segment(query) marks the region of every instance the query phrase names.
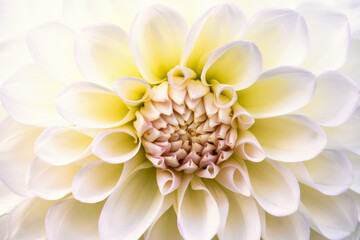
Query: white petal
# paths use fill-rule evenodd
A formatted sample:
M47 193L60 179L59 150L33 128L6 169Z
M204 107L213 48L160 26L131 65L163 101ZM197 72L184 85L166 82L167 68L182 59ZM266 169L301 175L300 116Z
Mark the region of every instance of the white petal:
M233 105L237 99L237 97L236 93L234 89L231 85L221 84L216 84L213 86L213 90L215 98L215 105L220 108L228 108L232 106L234 106Z
M339 126L335 127L328 127L324 128L325 131L330 139L336 142L347 149L352 151L360 155L360 108L359 106L354 113L350 118L350 119L343 124Z
M118 182L122 173L123 168L123 164L111 164L100 161L95 161L97 162L90 163L81 168L76 174L72 182L72 191L74 198L82 202L91 203L99 202L103 200L110 195Z
M27 40L31 54L36 63L42 67L46 71L58 79L66 83L84 80L75 63L74 54L74 44L75 34L66 26L59 23L46 23L33 29L28 33Z
M8 230L7 225L9 215L7 214L3 214L1 215L0 216L0 238L3 239L7 239Z
M139 73L131 54L127 35L125 31L115 25L107 25L103 24L85 28L77 35L75 43L75 50L74 50L76 62L80 70L88 80L99 84L109 88L112 88L114 81L120 77L129 76L141 77Z
M30 198L22 202L10 213L8 221L8 235L9 239L14 240L26 240L41 239L45 239L46 235L45 228L45 217L48 210L56 201L43 200L39 198Z
M167 73L173 68L180 63L186 35L187 33L187 26L185 21L177 11L160 5L153 5L140 12L135 18L130 31L130 45L134 58L136 64L141 74L146 81L152 84L158 83L167 77Z
M98 226L98 222L101 211L104 203L102 202L94 204L90 204L82 203L70 198L61 201L53 205L49 210L46 216L46 231L48 239L57 240L67 239L71 240L84 239L95 240L99 239Z
M112 129L106 130L97 135L92 143L92 150L94 154L104 161L111 163L122 163L130 159L135 156L138 152L141 146L141 142L134 130L135 129L123 127L122 128Z
M45 199L50 200L54 200L59 199L71 192L71 186L73 178L76 173L80 168L79 166L73 164L62 166L53 166L43 162L40 158L36 157L32 161L29 167L26 181L30 191L36 196Z
M232 86L237 91L248 87L255 82L261 73L262 69L262 56L255 44L247 41L234 41L217 48L212 54L206 63L201 74L201 81L206 85L211 84L213 80L215 80L222 84L227 84Z
M352 167L350 162L347 158L345 154L337 150L324 150L317 156L313 159L297 163L291 163L285 164L295 175L298 180L299 181L327 195L337 195L347 190L353 182L353 174Z
M191 178L184 180L178 191L178 225L181 235L186 239L210 239L217 233L220 223L220 212L216 201L204 184L199 178L195 177L190 183Z
M335 71L329 71L320 75L317 79L317 86L314 97L308 105L300 110L304 113L321 124L321 125L333 127L342 124L347 120L348 120L355 110L358 105L360 97L360 88L353 80L339 72Z
M109 197L105 204L100 217L99 226L99 230L101 238L110 240L119 239L138 239L152 223L161 207L163 201L163 197L158 188L156 181L155 171L152 167L148 169L143 169L136 172L119 185L119 186Z
M4 214L8 213L19 203L24 199L22 196L18 195L10 190L7 186L0 181L0 197L1 195L0 202L0 216ZM0 236L1 238L1 233Z
M31 161L35 156L33 148L34 148L34 143L36 139L40 134L43 129L31 126L23 125L9 118L4 118L0 124L0 134L1 138L0 143L0 178L6 186L16 193L23 196L31 196L26 185L26 176L28 167Z
M296 211L300 200L300 191L298 183L294 175L290 171L280 164L271 160L265 160L259 163L253 163L249 161L246 162L247 167L254 197L262 208L269 213L275 216L286 216Z
M247 197L237 194L230 192L226 192L229 200L229 210L226 224L223 232L219 232L218 235L220 239L225 240L239 239L254 240L260 239L261 231L261 225L258 210L255 202L252 197Z
M182 181L183 175L178 172L174 170L168 169L164 169L157 168L156 177L157 177L157 181L159 188L160 192L164 195L166 195L176 190L180 185Z
M305 3L302 3L297 9L302 16L304 17L308 27L310 39L310 44L309 53L302 65L306 68L317 74L329 70L334 70L342 66L345 62L347 57L350 40L350 29L348 20L346 16L340 12L323 3L317 2L309 2Z
M238 134L238 139L236 143L235 154L237 156L243 159L249 160L254 162L258 162L262 161L266 157L264 152L261 146L255 136L249 131L239 131Z
M360 195L360 155L354 153L347 151L349 152L345 152L346 156L350 162L353 172L353 176L354 176L352 185L349 188ZM360 212L360 209L359 210ZM359 217L360 219L360 216Z
M299 211L303 213L308 219L312 228L328 238L335 239L340 239L347 236L355 229L357 222L357 218L356 203L348 192L335 196L330 196L324 195L313 189L304 185L301 185L301 199L302 203L300 206Z
M182 61L182 65L184 65L195 71L200 75L203 66L200 61L206 61L210 56L211 51L227 43L238 39L245 32L247 23L244 15L236 5L232 3L223 4L217 5L211 8L201 16L193 25L187 38Z
M143 80L139 78L131 77L124 77L117 79L114 83L114 90L124 102L130 106L136 106L144 102L150 98L151 96L151 89L150 85Z
M3 83L0 90L1 98L2 103L8 114L16 120L25 124L48 126L56 124L61 124L65 122L57 112L55 106L54 101L56 94L60 91L63 86L63 84L41 69L37 65L31 64L33 65L27 65L21 68Z
M255 118L265 118L282 115L296 111L310 102L314 94L316 86L315 76L310 72L300 68L287 66L285 67L280 67L272 69L262 74L257 82L256 82L248 88L242 91L238 92L238 101L242 107L243 107Z
M92 142L92 138L73 129L66 127L62 127L52 127L45 130L39 137L36 141L34 147L35 152L37 156L47 163L53 165L65 165L79 160L91 154L90 143Z
M310 159L316 156L325 147L326 141L326 136L324 132L318 124L305 116L297 115L288 115L284 116L265 119L257 119L250 131L255 135L263 149L267 157L275 160L287 162L296 162Z
M294 11L289 9L266 9L255 14L250 22L248 30L246 34L246 39L255 43L258 47L263 56L264 66L269 67L273 67L287 65L299 65L306 57L309 46L309 37L307 27L304 18Z
M107 89L95 84L87 82L77 82L79 83L74 83L64 88L58 95L56 99L56 106L59 113L67 120L72 123L83 127L96 128L107 128L119 126L126 123L134 118L134 115L120 98L114 93Z
M358 65L360 61L360 31L356 32L357 37L351 39L349 52L345 63L339 70L344 73L351 78L360 86L360 70L358 67Z

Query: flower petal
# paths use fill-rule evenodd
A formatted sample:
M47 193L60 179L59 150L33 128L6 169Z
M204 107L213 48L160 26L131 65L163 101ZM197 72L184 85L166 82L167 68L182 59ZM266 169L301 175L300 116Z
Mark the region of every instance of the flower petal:
M333 150L324 150L317 156L313 159L307 161L296 163L291 163L285 164L295 175L298 180L299 181L327 195L337 195L347 190L353 182L353 174L352 167L350 162L347 158L345 154L337 150Z
M173 68L180 63L182 53L187 32L187 25L185 21L177 11L161 5L153 5L138 14L134 20L130 32L130 47L136 64L141 74L146 81L152 84L158 83L167 77L167 73Z
M194 24L191 29L187 38L182 61L182 65L184 65L195 71L200 75L202 68L200 61L206 61L209 57L211 51L231 41L238 39L245 31L247 25L245 16L235 4L231 3L217 5L211 8L200 17Z
M348 20L345 15L333 8L320 2L307 2L299 5L297 9L300 14L304 17L308 27L310 39L311 39L310 44L309 53L302 65L306 68L317 74L318 74L324 71L337 69L345 63L347 57L350 40L350 28Z
M109 129L104 131L97 135L92 143L92 150L94 154L104 161L111 163L122 163L130 159L135 156L138 152L141 146L141 142L135 132L133 128L122 127L122 128L113 129Z
M134 118L134 114L116 94L107 89L95 84L88 82L77 82L79 83L74 83L64 88L58 95L56 99L56 106L59 113L67 120L72 123L83 127L96 128L109 128L119 126L126 123Z
M249 160L255 162L259 162L265 159L265 154L261 146L255 136L249 131L239 131L238 134L238 139L236 143L235 154L237 156L243 159Z
M75 34L72 30L63 24L50 22L39 26L33 29L28 33L27 40L31 54L36 63L42 67L46 71L59 80L65 83L70 83L76 81L80 81L84 80L75 63L74 52L73 54Z
M254 197L262 208L269 213L275 216L286 216L296 211L300 200L300 191L298 183L294 175L290 171L280 164L271 160L265 160L259 163L255 163L248 161L246 163Z
M295 67L285 66L287 67L280 67L272 69L262 74L257 82L256 82L248 88L238 92L238 101L242 107L243 107L255 118L267 118L286 114L297 110L309 103L313 96L316 86L315 76L311 73L303 69Z
M350 162L353 172L353 177L354 175L352 186L351 184L350 189L360 195L360 155L348 151L344 153L346 154L346 156ZM359 210L360 212L360 209ZM359 217L360 219L360 216Z
M82 203L70 198L61 201L55 204L51 207L46 215L46 223L45 221L47 237L50 239L57 240L68 239L72 240L79 239L84 239L95 240L99 239L98 226L98 222L99 218L104 202L94 204L90 204Z
M129 43L127 35L125 31L115 25L111 25L98 25L85 28L77 35L75 43L75 58L80 70L86 78L95 83L102 85L111 89L115 80L121 77L130 76L140 77L140 73L138 71L130 51Z
M34 146L34 150L37 156L47 163L53 165L65 165L79 160L91 154L90 143L92 142L92 138L73 129L66 127L62 127L52 127L45 130L39 137L36 141Z
M109 196L113 191L121 176L123 168L123 164L111 164L100 161L95 161L97 162L90 163L82 167L76 174L73 179L72 184L72 191L74 198L82 202L88 203L92 203L99 202L103 200Z
M181 235L186 239L210 239L217 233L220 223L220 212L216 201L204 184L200 179L196 177L192 179L188 177L186 180L184 178L183 182L178 191L178 225Z
M0 124L0 134L1 138L0 145L0 178L6 186L16 193L22 196L31 196L26 185L26 176L28 167L31 161L35 156L33 148L35 140L44 129L36 127L21 124L9 118L4 118Z
M266 119L257 119L250 131L255 135L263 149L267 157L275 160L287 162L296 162L311 159L321 152L321 150L325 147L326 141L326 136L324 132L318 124L305 116L297 115L287 115L285 116L277 117Z
M0 216L0 238L5 239L7 239L8 230L7 225L9 215L7 214L3 214L1 215Z
M117 79L114 83L114 90L125 103L130 106L136 106L146 101L147 100L151 97L151 89L150 85L143 80L139 78L131 77L124 77Z
M36 196L45 199L50 200L54 200L59 199L71 192L71 186L73 178L76 173L81 167L73 164L62 166L53 166L43 162L40 158L36 157L32 161L29 167L26 181L30 191Z
M212 84L215 79L219 83L231 85L237 91L248 87L256 81L262 70L262 59L261 54L255 44L247 41L235 41L224 45L215 50L206 63L201 74L201 81L206 85Z
M120 184L118 188L111 194L105 204L100 217L99 226L100 235L102 239L138 239L145 231L148 228L155 218L162 205L163 197L158 188L156 181L155 170L151 168L139 170L134 173L128 178Z
M2 103L8 114L16 120L25 124L44 126L48 126L57 124L61 124L65 122L57 112L55 107L54 100L56 95L64 85L47 73L42 70L35 64L30 65L27 65L21 68L4 82L0 89L1 99Z
M169 169L163 169L157 168L156 177L157 177L157 181L159 188L160 192L164 195L166 195L176 190L180 185L182 181L182 174L176 171Z
M357 35L351 39L349 52L345 63L339 70L344 73L351 78L360 86L360 69L358 68L358 64L360 61L360 31L358 31L352 35Z
M273 67L285 65L299 65L306 57L309 46L309 37L307 27L305 21L301 15L294 11L289 9L266 9L255 14L250 22L248 30L246 34L246 39L255 43L259 48L263 56L264 66L269 67Z
M45 228L45 217L48 210L56 201L51 201L45 200L38 198L29 198L20 203L14 210L10 213L8 221L8 239L17 240L26 240L41 239L45 239L46 235Z
M301 185L301 199L302 203L300 206L299 211L303 213L308 219L312 228L326 237L333 239L340 239L347 236L355 229L357 222L357 216L356 203L348 192L335 196L330 196L324 195L317 191L305 185Z
M317 86L314 97L310 103L300 110L305 114L318 122L322 125L331 127L340 125L350 118L357 106L360 98L360 89L353 80L339 72L335 71L329 71L320 75L317 80Z
M1 195L0 202L0 216L4 214L8 213L19 203L25 199L22 196L18 195L12 191L4 184L0 181L0 197ZM1 238L1 233L0 236Z

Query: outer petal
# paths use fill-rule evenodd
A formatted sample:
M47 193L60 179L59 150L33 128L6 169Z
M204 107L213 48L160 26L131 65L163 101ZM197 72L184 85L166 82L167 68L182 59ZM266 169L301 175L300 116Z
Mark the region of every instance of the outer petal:
M294 11L289 9L267 9L257 13L250 22L248 30L245 38L255 43L259 48L263 56L264 66L269 67L288 65L299 65L306 57L309 46L309 37L307 27L304 18Z
M232 85L236 91L243 89L248 87L256 81L262 70L262 59L261 54L255 44L247 41L235 41L224 45L215 50L207 61L201 74L201 81L206 85L212 84L215 81L224 84Z
M45 230L45 217L47 212L51 205L55 203L54 201L43 200L39 198L32 198L25 200L21 203L10 213L8 221L8 238L14 240L26 240L41 239L45 239L46 235Z
M64 123L64 121L56 111L54 100L56 95L64 85L53 77L39 68L37 65L27 65L19 69L15 74L14 74L1 86L0 93L2 103L8 114L16 120L25 124L47 126Z
M262 74L256 82L248 88L238 92L238 101L242 107L243 107L255 118L265 118L287 114L296 111L310 102L315 91L316 85L315 76L311 73L303 69L295 67L279 67L270 70Z
M51 207L46 215L46 231L48 239L57 240L67 239L71 240L84 239L95 240L99 239L99 235L97 227L99 218L104 202L93 204L89 204L81 203L75 200L70 198L61 201L55 204Z
M287 115L284 116L266 119L258 119L250 130L255 135L263 149L267 157L275 160L287 162L296 162L310 159L316 156L325 147L326 141L326 136L324 132L318 124L305 116L297 115Z
M350 189L357 193L360 197L360 155L350 152L346 152L346 156L350 162L352 167L353 173L353 177L354 175L352 186L351 184ZM359 218L360 220L360 215ZM359 210L360 212L360 209Z
M286 216L296 211L300 200L300 191L298 183L294 175L290 171L280 164L269 160L265 160L259 163L253 163L249 161L246 163L254 197L262 208L269 213L275 216Z
M65 119L72 123L83 127L96 128L107 128L119 126L126 123L134 118L134 115L120 98L114 93L107 89L95 84L87 82L78 82L70 85L64 88L58 95L56 101L57 110Z
M348 55L345 63L340 69L340 71L344 73L348 76L351 77L360 87L360 70L358 67L358 65L360 61L360 30L353 34L350 44L350 47Z
M350 29L347 17L343 14L334 9L329 6L319 2L308 2L300 5L297 10L300 12L305 19L308 27L311 41L310 42L310 47L308 56L302 64L306 68L317 74L327 70L334 70L342 66L346 60L349 46L350 36Z
M132 77L124 77L117 79L114 83L114 90L125 103L130 106L136 106L148 100L151 96L151 89L150 85L143 80L138 78Z
M76 174L72 182L72 191L74 198L82 202L91 203L102 201L112 193L121 176L123 168L123 164L111 164L100 161L95 161L97 162L90 163L81 168Z
M106 202L100 217L99 226L99 230L101 238L110 240L117 239L138 239L150 225L155 218L162 205L163 199L156 182L155 170L151 168L139 170L134 173L128 178L120 184L118 188L113 192Z
M9 215L7 214L4 214L0 215L0 236L2 239L6 239L7 237L8 231L7 224Z
M200 75L202 70L201 61L206 61L209 57L211 51L231 41L237 40L245 31L247 25L245 16L237 6L231 3L228 3L215 6L210 9L201 16L194 24L191 29L186 41L185 49L182 61L182 64L194 70Z
M182 174L177 171L169 169L163 169L157 168L156 175L159 188L160 192L164 195L166 195L176 190L180 185L183 177Z
M131 54L127 34L120 28L114 25L98 25L96 26L88 27L84 29L77 35L75 45L75 58L81 72L91 81L107 87L112 88L113 82L120 77L127 76L136 76L140 77L140 75Z
M4 214L8 213L19 203L25 199L21 196L20 196L13 192L4 184L0 181L0 197L1 195L0 202L0 216ZM0 236L1 238L1 234L0 232Z
M28 33L27 40L29 49L34 60L38 64L46 71L58 79L66 83L77 81L84 80L83 76L80 73L76 66L73 51L75 34L67 27L59 23L46 23L33 29Z
M161 82L165 78L170 70L180 63L182 53L186 35L187 33L187 26L185 21L180 14L176 11L161 5L154 5L137 14L130 31L130 45L134 58L136 64L141 74L146 81L152 84Z
M65 127L52 127L45 130L39 137L36 141L34 147L35 152L37 156L47 163L53 165L65 165L79 160L91 154L90 145L92 138L73 129Z
M360 98L360 88L353 80L337 71L329 71L320 75L317 80L317 88L314 97L310 103L300 110L305 113L305 114L318 122L322 125L330 127L340 125L350 118L357 106Z
M16 122L10 118L4 118L0 125L0 134L1 138L0 145L0 178L6 186L19 195L29 196L30 194L26 185L25 182L27 170L31 160L35 157L33 147L36 139L43 129L39 128L20 124L21 123Z
M349 193L345 193L335 196L330 196L324 195L317 191L302 184L301 189L301 199L302 203L299 209L308 219L312 228L328 238L335 239L340 239L347 236L355 229L357 222L357 218L356 203Z
M353 182L353 174L352 167L350 162L347 158L345 154L337 150L325 150L313 159L307 161L296 163L291 163L285 164L295 175L299 181L327 195L337 195L347 190Z

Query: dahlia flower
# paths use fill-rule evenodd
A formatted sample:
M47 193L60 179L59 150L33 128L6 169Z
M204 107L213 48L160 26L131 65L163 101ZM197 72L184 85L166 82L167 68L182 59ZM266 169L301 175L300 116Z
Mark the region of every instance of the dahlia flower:
M257 240L358 239L360 232L360 67L360 1L337 1L327 4L321 2L277 1L270 3L260 0L251 3L244 1L212 4L207 1L148 4L144 2L68 0L34 2L33 1L1 1L0 32L0 95L3 119L0 124L0 239L75 239L129 240L138 239L184 239L188 240L229 239Z

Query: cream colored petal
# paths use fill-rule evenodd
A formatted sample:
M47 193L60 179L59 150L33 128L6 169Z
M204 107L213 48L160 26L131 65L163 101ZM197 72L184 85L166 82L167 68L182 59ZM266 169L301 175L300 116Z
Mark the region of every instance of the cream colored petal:
M299 210L301 212L307 217L312 228L326 237L333 239L340 239L349 235L355 228L357 224L357 216L356 203L348 192L335 196L330 196L324 195L317 191L305 185L301 185L301 203Z
M2 239L6 239L7 237L8 230L7 225L9 215L7 214L4 214L0 215L0 238Z
M316 83L315 76L307 70L295 67L288 66L282 67L274 68L262 74L257 82L248 88L238 92L238 101L242 107L243 107L255 118L265 118L282 115L296 111L310 102L313 97L316 87Z
M237 95L234 89L231 85L221 84L216 84L212 87L214 94L215 100L214 102L217 107L222 108L227 108L231 107L235 103L237 99Z
M1 195L0 202L0 216L8 213L19 203L25 199L25 198L17 194L12 191L4 184L0 181L0 197ZM1 238L1 233L0 236Z
M178 200L178 225L181 235L186 239L210 239L217 233L220 223L220 211L215 199L200 179L196 177L192 179L188 177L188 178L184 180L177 193Z
M9 118L4 118L0 124L0 134L1 138L0 143L0 178L4 184L14 192L22 196L31 196L26 185L26 174L31 161L35 157L34 150L34 143L36 139L44 129L36 127L21 124Z
M264 67L273 67L287 65L300 65L305 58L307 54L309 46L309 37L307 27L305 21L301 15L290 9L265 9L254 15L250 21L248 30L246 33L246 39L255 43L258 47L263 57Z
M345 63L339 70L344 73L351 78L360 86L360 70L358 67L358 65L360 61L360 29L353 35L357 35L351 39L350 46L347 58Z
M342 66L345 62L347 57L350 41L350 26L347 17L336 9L330 6L320 2L307 2L298 6L297 11L304 17L308 27L310 39L310 44L309 53L302 65L306 68L317 74L329 70L335 70Z
M141 142L137 135L132 127L126 127L119 128L106 130L97 135L92 143L92 150L94 154L104 161L111 163L122 163L130 159L135 156L138 152L141 146Z
M360 195L360 155L357 154L349 151L345 151L346 156L350 162L353 172L353 182L350 188L352 190L358 194ZM360 209L359 210L360 212ZM360 216L359 217L360 219Z
M47 126L65 123L65 122L57 112L55 106L54 101L56 94L60 91L64 84L54 78L34 64L30 64L22 67L2 84L0 90L1 101L8 114L16 120L25 124L43 126Z
M71 192L71 187L73 178L78 170L80 169L80 166L73 164L62 166L53 166L46 163L36 156L31 162L29 167L26 181L30 191L36 196L48 200L54 200L62 198Z
M85 82L81 82L77 83L74 83L64 88L58 95L56 99L56 106L58 111L62 116L64 118L71 123L79 126L91 128L109 128L122 125L128 122L134 118L134 114L119 97L119 96L107 89L93 83Z
M123 164L111 164L100 161L95 161L97 162L90 163L82 167L76 174L72 182L72 191L74 198L82 202L88 203L92 203L99 202L103 200L109 196L113 191L121 176L123 168Z
M39 137L36 141L34 146L34 150L37 156L47 163L53 165L65 165L79 160L91 154L90 145L93 139L92 138L73 129L66 127L62 127L52 127L45 130Z
M51 201L45 200L38 198L30 198L23 201L15 208L12 211L9 215L8 222L8 239L15 240L25 240L44 239L46 238L45 225L45 217L48 210L56 201Z
M28 33L27 38L28 45L31 54L35 62L54 77L65 83L68 83L85 80L79 71L75 63L74 52L74 45L75 33L68 27L60 23L49 22L39 26L33 29Z
M241 108L240 104L237 102L236 101L232 107L233 111L233 115L231 121L231 126L235 128L239 128L242 130L246 130L250 128L253 124L255 121L253 117L242 107Z
M182 61L182 65L184 65L195 71L200 75L203 67L201 63L206 61L210 57L211 51L227 43L238 39L245 32L247 23L244 15L236 5L231 3L217 5L211 8L201 16L194 24L191 29L187 38Z
M265 154L261 146L255 136L249 131L239 131L238 134L238 139L236 143L235 154L237 156L243 159L249 160L255 162L259 162L265 159Z
M348 121L341 125L336 127L325 127L324 129L327 134L329 139L336 142L337 143L341 146L358 154L360 154L360 119L360 107L358 107Z
M271 160L265 160L259 163L255 163L248 161L246 163L251 184L253 195L261 207L267 212L275 216L285 216L295 212L297 210L300 199L300 189L296 178L290 171L280 164Z
M326 149L313 159L307 161L296 163L288 163L284 165L291 170L299 181L327 195L337 195L347 190L353 182L354 178L351 162L347 158L345 154L337 150Z
M138 239L150 225L157 215L162 205L163 197L158 188L156 181L156 172L154 168L149 168L136 171L130 177L125 179L111 195L106 202L102 211L99 222L99 230L101 238L110 240L117 239Z
M248 41L234 41L217 48L211 55L207 61L201 73L201 81L206 85L212 84L214 80L222 84L227 84L232 86L237 91L248 87L255 82L261 73L262 69L262 56L256 45Z
M229 201L229 210L224 230L219 232L218 235L220 239L225 240L239 239L254 240L260 239L261 231L261 225L258 210L255 202L252 197L247 197L237 194L231 192L227 192L227 196Z
M139 13L134 20L130 32L130 47L136 64L141 74L146 81L152 84L158 83L162 81L167 77L167 73L173 68L180 63L186 35L187 33L187 25L185 21L177 11L161 5L152 5Z
M100 215L104 202L93 204L88 204L79 202L74 199L70 198L61 201L55 204L51 207L46 215L46 219L45 221L47 237L50 239L57 240L67 239L72 240L82 239L97 240L99 239L98 222Z
M89 81L102 85L111 89L115 80L121 77L128 76L140 77L141 75L138 71L130 51L129 43L127 33L117 26L108 24L104 24L84 28L81 32L77 34L75 42L75 47L74 51L76 62L80 70Z
M166 195L176 190L180 185L183 177L182 174L176 171L169 169L163 169L157 168L156 175L157 181L159 188L160 192L164 195Z
M331 127L340 125L350 118L358 105L360 97L360 84L359 86L351 79L345 75L337 71L329 71L320 75L317 79L317 85L314 97L308 105L301 109L301 111L322 125Z
M311 159L321 152L325 146L326 142L326 136L324 132L318 124L312 120L304 116L298 115L288 115L284 116L265 119L257 119L250 130L256 137L263 149L267 157L275 160L287 162L296 162Z
M130 106L136 106L146 101L150 98L152 94L152 90L149 84L147 83L143 80L139 78L131 77L124 77L117 79L114 83L114 90L125 103Z

